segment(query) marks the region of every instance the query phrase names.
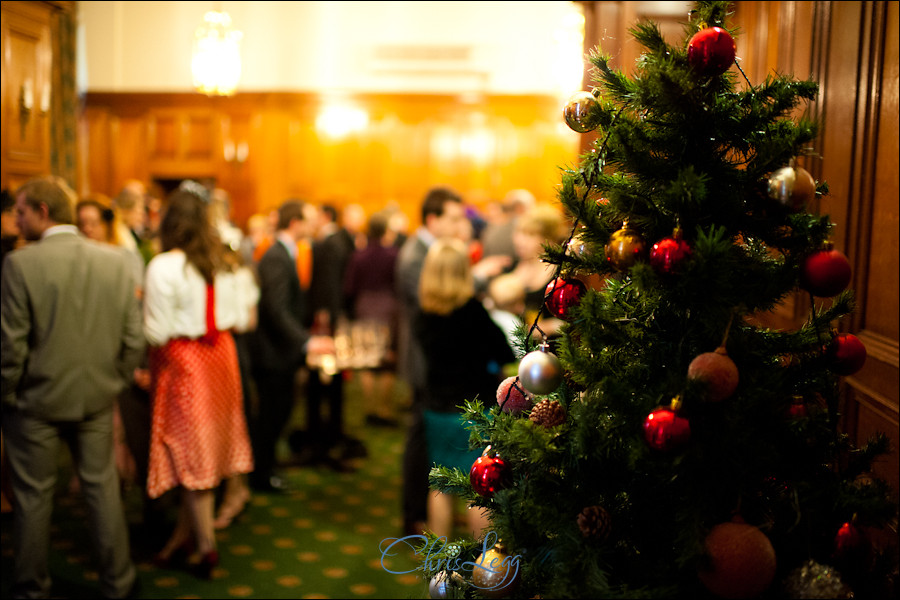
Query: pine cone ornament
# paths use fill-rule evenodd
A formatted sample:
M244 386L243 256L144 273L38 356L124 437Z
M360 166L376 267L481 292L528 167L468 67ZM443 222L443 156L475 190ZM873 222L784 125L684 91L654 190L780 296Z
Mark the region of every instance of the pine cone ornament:
M565 422L565 412L559 402L555 400L543 399L533 408L530 414L530 420L536 424L544 427L549 428L559 425Z
M584 538L604 539L609 535L611 524L611 519L609 514L603 507L594 505L584 508L577 518L577 522L582 534Z

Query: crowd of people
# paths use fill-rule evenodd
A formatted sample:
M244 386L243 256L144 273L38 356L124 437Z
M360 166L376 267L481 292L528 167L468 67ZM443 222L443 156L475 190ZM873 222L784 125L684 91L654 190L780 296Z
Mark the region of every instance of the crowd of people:
M540 258L544 242L563 242L567 224L558 207L538 203L527 190L512 190L493 212L466 205L461 195L447 186L428 189L420 205L420 225L410 232L408 216L394 206L367 215L360 205L338 206L287 199L269 215L253 215L242 230L231 223L228 192L187 179L164 199L149 193L141 182L128 182L113 199L97 193L80 199L60 178L42 176L3 196L2 327L2 415L5 501L11 497L16 551L13 596L41 597L50 592L47 556L60 444L70 445L77 485L87 498L103 596L133 596L137 583L121 498L124 483L141 486L145 521L172 529L153 560L162 565L181 566L206 579L219 562L214 531L230 526L255 493L277 493L291 490L283 471L285 446L291 451L290 464L353 471L353 459L366 456L365 442L346 433L343 420L344 374L354 371L366 396L367 427L404 427L402 536L430 530L440 535L452 534L454 499L429 490L428 474L434 463L467 470L474 459L458 406L478 396L490 408L498 386L515 360L516 337L533 318L547 318L540 330L553 331L552 319L540 315L545 289L554 274ZM298 397L305 400L305 429L289 430ZM177 519L168 524L163 498L177 501ZM475 536L487 523L473 510L468 523ZM397 403L398 380L408 400Z

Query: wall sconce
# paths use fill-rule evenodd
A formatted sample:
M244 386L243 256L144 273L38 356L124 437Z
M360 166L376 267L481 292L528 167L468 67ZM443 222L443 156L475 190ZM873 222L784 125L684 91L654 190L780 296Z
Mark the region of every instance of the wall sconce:
M34 99L33 84L31 79L25 79L20 86L18 102L18 113L20 126L23 130L30 119L31 113L34 107Z
M226 162L231 163L241 164L245 163L249 156L249 145L245 140L236 144L232 140L227 140L224 145L223 150L223 156Z
M194 87L200 92L209 95L230 95L235 92L241 73L240 43L243 33L231 28L231 19L227 12L211 11L205 14L202 24L196 29L193 47L192 70Z

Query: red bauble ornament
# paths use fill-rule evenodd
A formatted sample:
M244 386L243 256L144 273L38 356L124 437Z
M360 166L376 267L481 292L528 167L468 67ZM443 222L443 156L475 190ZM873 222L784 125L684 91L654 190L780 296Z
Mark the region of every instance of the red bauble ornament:
M843 524L839 529L834 539L834 551L833 556L835 560L843 562L854 562L859 560L865 555L867 544L864 536L862 532L851 520Z
M690 428L688 420L678 415L675 409L668 407L658 407L647 416L643 425L645 439L648 445L655 450L666 451L676 450L688 442L690 438Z
M739 382L739 372L734 362L730 359L724 346L720 346L713 352L709 352L698 355L690 364L688 370L688 379L701 379L707 382L707 392L706 399L715 402L723 400L731 396L736 389Z
M709 568L699 570L698 575L702 583L715 595L727 599L747 599L757 597L769 587L774 579L776 568L776 558L774 549L767 536L756 527L742 522L729 522L717 525L711 530L705 541L706 550L710 560Z
M586 286L582 281L573 278L569 279L560 278L556 278L547 285L545 292L545 302L546 306L551 313L558 318L565 319L570 308L577 305L586 291Z
M688 45L687 58L692 67L702 74L710 77L720 75L729 69L734 62L736 54L736 44L731 35L721 27L710 27L699 31L692 37Z
M800 278L800 286L814 295L820 297L833 297L845 290L851 281L852 271L848 258L842 253L829 247L807 256L801 265Z
M500 385L497 390L496 399L503 412L514 414L518 414L532 406L534 399L533 395L525 389L518 381L518 377L512 376L505 379Z
M676 274L681 268L684 262L691 256L692 252L691 248L682 238L682 231L680 227L675 229L672 237L663 239L652 246L650 253L650 264L659 275L664 276L670 276Z
M859 371L863 366L866 360L867 352L863 343L855 336L851 334L840 334L835 336L828 348L827 352L831 362L831 370L836 373L843 376L851 375Z
M496 492L508 486L510 476L509 467L503 459L489 453L490 446L482 456L477 459L473 464L470 471L470 482L476 493L485 497L490 497Z

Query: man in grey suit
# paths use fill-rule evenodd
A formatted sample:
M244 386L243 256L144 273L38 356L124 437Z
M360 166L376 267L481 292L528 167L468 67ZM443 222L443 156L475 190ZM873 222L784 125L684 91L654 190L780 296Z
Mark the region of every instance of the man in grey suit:
M73 224L73 192L54 178L37 178L26 183L15 193L17 221L25 239L33 242L5 257L0 288L0 372L2 376L2 427L11 470L14 501L15 568L11 591L12 597L49 597L51 585L48 563L51 516L61 441L68 443L89 511L92 540L96 551L102 596L113 598L133 595L137 583L113 453L113 406L115 398L131 380L144 348L136 277L131 259L120 249L97 244L79 236Z

